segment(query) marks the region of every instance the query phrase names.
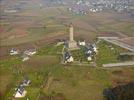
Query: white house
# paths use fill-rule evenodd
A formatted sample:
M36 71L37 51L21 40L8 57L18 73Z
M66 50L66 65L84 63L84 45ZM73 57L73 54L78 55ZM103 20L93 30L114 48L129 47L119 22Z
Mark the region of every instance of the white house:
M66 52L65 55L65 63L69 63L74 61L73 56L68 52Z
M19 54L19 51L13 48L10 50L10 55L15 55Z
M25 54L29 56L31 56L37 53L36 49L31 49L24 51L24 55Z
M93 53L97 53L98 52L97 48L95 44L91 44L87 46L88 51L86 52Z
M88 54L92 54L93 53L92 50L89 49L86 53Z
M74 60L72 56L71 55L69 59L67 59L67 62L73 62Z
M25 97L25 96L27 92L25 89L26 86L30 86L28 85L32 82L27 78L29 77L25 77L25 78L19 86L15 89L16 91L14 95L15 98L20 98Z
M85 53L88 61L91 61L93 56L95 55L96 52L97 54L97 49L95 44L91 44L87 46L87 49Z
M90 49L85 52L88 62L89 61L93 60L92 59L93 53Z
M93 47L94 52L97 53L98 51L96 47Z
M97 53L98 52L97 48L95 44L93 44L92 47L94 52Z
M27 92L28 91L23 90L25 91L19 92L21 91L17 91L15 95L15 98L20 98L25 97L25 96Z
M20 98L25 97L25 96L27 92L24 88L25 87L19 87L15 90L17 90L15 94L15 98Z

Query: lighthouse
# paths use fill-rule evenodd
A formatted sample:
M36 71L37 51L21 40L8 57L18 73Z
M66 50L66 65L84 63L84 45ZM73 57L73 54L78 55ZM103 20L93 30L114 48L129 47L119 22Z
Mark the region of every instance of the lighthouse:
M73 50L78 49L77 43L74 39L74 31L73 24L70 24L69 27L69 37L68 46L69 50Z

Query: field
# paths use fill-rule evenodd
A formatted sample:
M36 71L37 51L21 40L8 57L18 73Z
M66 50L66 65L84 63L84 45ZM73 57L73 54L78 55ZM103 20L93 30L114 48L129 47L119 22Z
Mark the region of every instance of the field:
M90 97L93 100L105 100L103 96L103 90L106 88L116 86L123 83L132 82L134 81L133 76L134 78L134 69L129 67L123 68L103 69L101 66L94 68L90 66L78 66L62 65L61 62L61 55L58 53L61 52L63 46L55 46L54 44L50 44L52 45L45 46L39 49L37 55L33 56L30 60L26 62L22 62L20 58L21 57L16 56L8 57L8 59L4 59L0 61L0 75L1 79L0 84L1 85L0 92L2 100L6 100L9 98L13 98L13 94L15 93L15 87L18 86L25 76L28 76L29 78L32 82L29 87L26 88L27 92L28 92L25 98L21 99L24 100L27 98L34 100L38 99L41 100L51 100L52 97L56 100L86 100ZM99 63L103 62L107 62L107 59L111 59L115 60L115 55L111 55L111 57L106 59L98 59ZM100 45L101 46L107 46L103 41ZM106 49L107 54L109 54L109 49Z
M101 43L97 44L99 49L98 52L99 52L97 56L96 57L96 61L99 67L100 66L103 64L114 63L120 62L118 59L118 58L120 54L120 53L127 52L127 50L121 48L110 43L108 43L102 40L102 41L99 42Z
M66 7L60 6L61 7L57 7L41 8L43 9L37 8L33 10L30 8L26 8L26 10L23 10L16 13L7 14L1 15L0 37L1 41L1 47L16 47L20 45L24 47L29 44L30 45L42 46L43 45L51 42L55 42L58 39L67 39L68 37L68 27L69 23L73 23L74 27L75 34L75 38L76 40L81 39L85 39L86 41L90 41L94 40L97 36L113 36L126 37L130 36L132 37L134 33L133 34L134 29L133 18L131 17L127 14L117 13L112 11L108 12L94 13L89 13L88 15L84 16L80 15L76 15L72 13L69 13ZM5 48L3 51L9 50L9 48Z
M13 94L15 93L15 89L27 75L32 82L29 87L26 88L27 92L28 92L25 98L22 98L22 100L26 100L27 98L30 100L88 100L89 98L92 100L105 100L103 95L103 91L105 88L118 86L118 85L127 83L134 82L134 68L132 67L106 69L102 68L102 64L107 63L111 63L118 62L117 58L119 53L125 51L120 48L102 41L98 44L99 52L96 57L95 61L97 65L96 67L91 66L87 66L63 65L61 63L62 58L61 53L63 46L64 45L56 46L57 41L65 39L68 40L69 29L68 25L73 22L74 28L74 36L75 40L83 39L87 42L91 42L99 36L116 36L120 37L122 41L128 44L133 45L134 41L134 18L128 15L130 14L117 13L113 11L105 12L90 13L84 16L68 12L67 7L62 6L42 8L36 7L35 8L31 6L24 7L25 9L21 10L16 13L4 13L2 12L0 20L0 69L0 99L3 100L14 99ZM9 51L12 47L23 51L32 47L37 48L38 53L30 58L27 62L22 62L20 56L9 56ZM74 51L72 52L75 57L75 60L80 61L78 60L86 61L85 57L82 50L78 51ZM34 0L35 6L38 1Z
M81 46L80 49L72 51L71 53L75 61L82 61L80 62L84 61L87 61L85 53L85 47Z

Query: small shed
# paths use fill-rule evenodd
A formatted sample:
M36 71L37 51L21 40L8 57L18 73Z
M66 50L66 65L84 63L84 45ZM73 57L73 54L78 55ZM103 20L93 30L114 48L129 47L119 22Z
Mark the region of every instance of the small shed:
M23 80L21 85L24 86L29 86L30 82L31 84L31 79L30 81L28 77L24 77L26 78Z
M22 60L23 62L29 60L31 58L27 55L23 55L22 58Z
M81 46L85 46L86 44L85 40L82 41L82 40L77 43Z

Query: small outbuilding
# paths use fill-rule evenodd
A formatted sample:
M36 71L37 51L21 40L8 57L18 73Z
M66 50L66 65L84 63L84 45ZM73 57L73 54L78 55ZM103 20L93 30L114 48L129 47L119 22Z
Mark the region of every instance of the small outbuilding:
M24 77L26 78L23 80L21 85L24 86L29 86L30 82L31 84L31 79L30 81L28 77Z
M22 58L22 60L23 62L29 60L31 58L27 55L23 55Z
M78 44L81 46L85 46L86 44L84 39L83 41L79 41Z

